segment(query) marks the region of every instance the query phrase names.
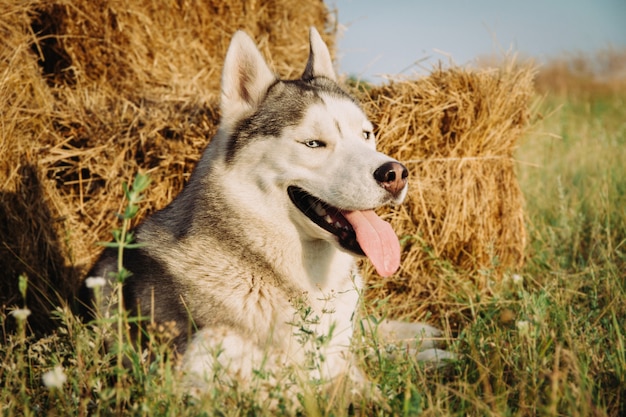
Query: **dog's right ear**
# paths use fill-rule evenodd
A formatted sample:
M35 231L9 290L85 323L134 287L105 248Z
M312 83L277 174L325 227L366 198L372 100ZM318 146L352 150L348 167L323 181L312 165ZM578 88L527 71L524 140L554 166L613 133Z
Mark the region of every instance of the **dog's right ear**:
M244 31L237 31L233 37L226 55L221 82L221 106L222 124L230 127L243 117L253 112L264 97L269 87L276 82L277 78L268 65L252 39Z

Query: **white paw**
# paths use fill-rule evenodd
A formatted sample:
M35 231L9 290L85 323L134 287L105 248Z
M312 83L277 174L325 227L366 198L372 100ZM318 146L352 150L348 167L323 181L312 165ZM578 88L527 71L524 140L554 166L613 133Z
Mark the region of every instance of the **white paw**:
M415 357L418 361L436 365L437 367L445 365L447 361L457 359L455 354L436 347L443 341L443 332L433 326L423 323L415 323L392 320L385 320L374 326L369 326L371 332L375 331L379 341L385 347L385 351L392 357L407 355Z
M457 359L457 355L451 352L442 349L432 348L433 349L428 349L418 352L415 357L418 361L433 364L437 367L446 365L446 361L452 361Z

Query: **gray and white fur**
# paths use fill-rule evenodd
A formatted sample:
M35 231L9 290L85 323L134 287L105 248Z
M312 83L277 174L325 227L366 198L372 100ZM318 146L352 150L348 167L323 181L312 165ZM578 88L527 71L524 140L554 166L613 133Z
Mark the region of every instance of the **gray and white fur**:
M175 341L188 381L200 389L218 365L239 381L247 381L261 365L274 369L304 363L306 347L296 340L294 323L302 318L302 308L310 308L311 328L318 335L333 335L323 348L324 363L310 376L330 380L346 377L358 384L364 382L360 372L354 367L350 345L362 283L355 264L355 256L368 255L381 275L390 275L399 267L399 245L388 224L376 217L372 210L387 204L401 204L406 194L408 183L406 167L376 150L373 127L355 99L338 86L328 49L315 29L310 30L310 55L303 74L298 80L278 80L251 39L241 30L234 35L225 60L222 78L220 128L203 154L186 187L169 205L146 219L136 230L136 240L144 246L124 252L124 265L132 274L124 284L125 309L160 322L175 321L179 334ZM440 332L427 325L387 322L381 330L389 334L437 336ZM106 250L89 275L110 279L117 268L116 251ZM423 357L448 356L425 340ZM113 281L105 287L105 296L112 295ZM103 304L100 308L117 308L114 304Z

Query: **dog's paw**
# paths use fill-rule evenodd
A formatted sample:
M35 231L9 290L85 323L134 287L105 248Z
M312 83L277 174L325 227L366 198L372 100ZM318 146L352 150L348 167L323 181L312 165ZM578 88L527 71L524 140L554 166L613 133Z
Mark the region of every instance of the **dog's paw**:
M416 323L393 320L383 320L378 327L378 336L383 343L392 344L404 345L416 351L420 351L435 348L438 343L443 339L443 331L424 323Z
M439 348L445 340L444 336L442 331L430 325L423 323L416 323L391 320L384 320L375 327L376 335L380 343L385 346L385 350L390 356L394 357L404 355L409 355L421 362L427 363L439 367L456 358L454 353Z
M437 367L444 366L450 361L453 361L457 359L457 355L451 352L442 349L430 348L416 353L415 357L418 361L434 365Z

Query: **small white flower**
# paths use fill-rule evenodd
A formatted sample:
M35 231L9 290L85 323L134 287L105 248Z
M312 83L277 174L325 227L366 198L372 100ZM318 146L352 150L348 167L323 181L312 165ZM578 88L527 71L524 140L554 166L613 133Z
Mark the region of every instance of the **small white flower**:
M45 386L49 389L60 389L66 381L67 379L62 366L58 365L51 370L43 374L42 379Z
M519 274L513 274L511 278L514 284L517 285L522 285L524 281L523 277Z
M31 311L27 308L23 308L19 309L16 309L10 312L10 313L15 319L19 321L23 321L27 319L27 318L31 313Z
M530 332L530 325L529 321L521 320L516 322L516 326L520 335L524 336L528 336Z
M85 284L87 288L95 289L96 288L100 288L106 285L106 280L102 277L89 277L85 279Z

